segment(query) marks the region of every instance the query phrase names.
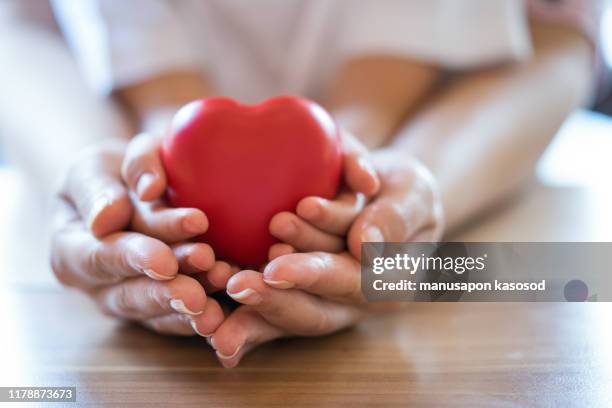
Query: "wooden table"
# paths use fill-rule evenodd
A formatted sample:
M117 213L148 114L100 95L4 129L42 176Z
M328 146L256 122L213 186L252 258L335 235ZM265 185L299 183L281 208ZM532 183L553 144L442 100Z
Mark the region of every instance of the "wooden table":
M0 385L76 385L79 405L127 406L132 404L165 407L177 404L200 406L408 406L606 406L612 404L612 352L611 305L603 303L479 303L412 304L404 311L372 319L351 330L321 338L284 340L269 344L248 355L237 369L221 369L212 351L201 338L178 338L158 336L136 326L124 325L100 315L86 298L72 291L26 279L33 271L32 258L13 263L0 292L0 321L3 329L0 338ZM557 189L538 186L476 223L456 238L487 240L566 240L610 237L590 203L602 201L579 189Z

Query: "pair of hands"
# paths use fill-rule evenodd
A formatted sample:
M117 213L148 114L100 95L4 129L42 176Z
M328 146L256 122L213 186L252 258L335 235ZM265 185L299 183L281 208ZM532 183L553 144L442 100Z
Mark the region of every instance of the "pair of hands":
M71 168L60 191L52 252L52 268L61 283L79 288L90 295L104 312L113 316L137 321L159 333L206 336L224 367L236 366L244 354L258 345L276 338L293 335L315 336L330 333L355 324L369 311L360 289L360 246L363 241L423 241L439 239L442 229L441 205L432 177L417 161L388 152L370 155L355 139L347 135L343 139L345 188L334 201L308 196L297 205L296 213L284 212L272 217L269 231L282 242L270 247L269 262L262 271L242 270L216 258L208 244L190 241L208 229L207 215L196 209L166 207L162 198L167 184L159 156L159 140L148 135L139 135L127 145L107 145L85 153ZM224 291L241 305L230 311L218 297L208 296Z

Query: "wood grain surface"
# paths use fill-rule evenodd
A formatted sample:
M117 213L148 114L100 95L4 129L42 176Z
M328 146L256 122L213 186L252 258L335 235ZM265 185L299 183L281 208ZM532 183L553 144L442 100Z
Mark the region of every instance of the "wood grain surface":
M26 278L38 267L49 273L44 259L33 256L20 262L1 261L3 282L0 292L0 385L23 386L77 386L78 405L132 406L264 406L268 407L405 406L551 406L610 406L612 383L612 306L604 303L469 303L412 304L401 312L377 316L352 329L326 337L287 339L266 345L248 355L237 369L221 369L210 347L200 338L166 337L102 316L84 295ZM587 219L593 215L584 191L538 187L480 220L456 238L492 240L565 240L590 228Z

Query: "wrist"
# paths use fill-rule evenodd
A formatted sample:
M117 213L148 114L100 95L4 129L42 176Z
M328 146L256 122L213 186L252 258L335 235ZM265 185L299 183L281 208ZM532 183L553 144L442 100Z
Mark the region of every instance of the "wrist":
M167 105L159 107L143 116L139 127L139 131L163 135L167 131L172 119L181 106L175 105Z
M375 110L370 107L351 106L331 110L331 114L339 125L350 132L362 143L369 149L374 149L384 145L387 141L394 127L393 121L387 114Z

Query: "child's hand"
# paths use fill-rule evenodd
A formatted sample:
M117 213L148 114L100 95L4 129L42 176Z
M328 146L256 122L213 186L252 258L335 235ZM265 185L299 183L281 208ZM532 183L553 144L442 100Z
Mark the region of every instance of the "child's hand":
M380 192L367 204L362 194L342 192L334 202L314 197L307 197L298 204L297 216L291 213L280 213L273 218L270 227L271 232L285 243L274 244L270 251L269 259L295 252L323 251L328 252L340 252L347 246L353 256L360 260L361 242L397 242L437 240L440 236L443 228L442 206L435 181L427 169L414 158L401 156L396 153L378 152L371 157L377 176L371 180L380 180ZM357 166L349 166L345 169L346 175L361 176L364 181L368 180L366 172ZM311 214L317 214L319 218L315 218ZM317 210L313 210L317 204Z
M171 248L159 240L134 232L122 231L127 228L133 209L120 176L120 167L123 156L123 146L107 146L84 154L72 167L60 190L56 216L57 220L52 242L52 268L58 279L65 285L78 288L93 298L103 311L114 316L136 321L159 332L184 335L199 333L212 333L223 320L223 312L215 300L207 298L201 284L195 278L177 274L179 265L185 268L194 268L198 265L210 265L215 261L211 253L201 252L197 261L185 255L196 253L187 245L177 245Z
M143 133L132 139L128 144L122 166L122 176L129 189L134 211L130 227L135 231L157 239L171 245L174 249L179 263L179 269L182 273L191 275L201 283L209 294L225 289L228 279L240 269L223 261L216 261L212 248L206 243L186 242L206 232L209 220L201 210L194 208L173 208L168 206L162 198L167 186L165 172L161 161L160 150L161 139L155 135Z
M311 336L327 334L355 324L373 307L365 302L361 290L360 265L360 246L363 241L396 242L436 240L441 237L443 225L441 204L433 176L415 159L382 152L373 157L381 182L380 192L363 210L350 228L348 235L350 253L335 254L324 252L317 252L282 255L270 262L262 273L247 270L237 273L228 281L227 292L232 298L244 305L227 317L212 337L211 342L222 364L228 368L238 364L243 355L258 345L282 336L298 335Z
M284 242L273 245L270 249L269 259L272 260L279 256L297 251L301 252L322 251L336 253L343 251L346 247L346 235L355 218L360 214L368 200L377 193L380 183L366 148L348 132L343 132L343 175L344 184L342 190L336 198L332 200L312 196L304 198L298 203L295 214L291 212L282 212L274 216L269 225L270 234Z

